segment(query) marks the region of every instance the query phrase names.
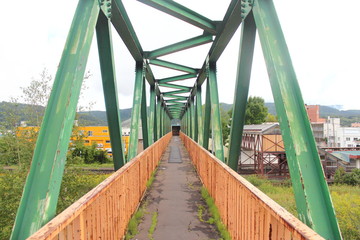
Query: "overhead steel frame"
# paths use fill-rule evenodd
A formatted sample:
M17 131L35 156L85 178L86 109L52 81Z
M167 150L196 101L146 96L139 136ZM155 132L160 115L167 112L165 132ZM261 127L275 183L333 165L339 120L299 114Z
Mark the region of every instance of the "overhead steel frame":
M185 120L184 132L195 140L202 140L202 145L208 149L210 122L214 145L213 153L224 162L225 157L223 152L216 73L216 62L239 25L243 20L239 55L238 70L235 93L230 142L228 161L229 166L236 170L238 163L251 70L256 28L258 30L270 78L273 93L289 161L289 166L293 183L296 201L300 219L327 239L341 239L341 236L331 200L319 159L299 88L275 9L271 0L237 1L233 0L222 22L212 29L215 38L203 66L200 70L187 102L187 108L180 114ZM215 23L202 18L180 5L172 1L160 0L140 0L155 8L201 28L210 33L210 30L205 27L205 23ZM194 116L198 116L200 111L196 107L196 114L192 106L197 90L201 85L207 78L207 88L203 134L202 139L194 135L196 131L192 130Z
M16 217L11 239L25 239L45 224L55 216L57 203L71 134L84 73L91 44L95 30L97 36L99 57L110 136L113 151L114 167L116 171L137 154L139 119L141 119L144 149L170 130L170 115L148 63L144 58L145 54L141 47L127 15L121 0L112 1L80 0L78 4L55 79L53 87L35 149L31 167L24 189L20 205ZM117 92L115 71L112 46L110 22L112 23L131 53L136 63L136 73L134 99L132 112L130 145L128 159L125 159L122 139L121 122ZM145 86L145 77L150 86L150 117L148 126L147 117ZM160 135L158 132L160 123L162 127ZM161 118L157 113L162 113Z
M99 52L107 112L109 120L111 142L119 144L111 147L120 149L114 152L115 168L121 167L125 162L121 142L118 138L121 133L120 118L116 94L116 84L109 25L110 20L136 62L136 73L134 99L131 126L131 136L128 160L136 155L139 121L142 122L145 147L165 134L169 129L170 119L181 118L184 132L208 148L210 128L215 144L214 153L221 161L226 160L223 151L216 72L216 63L241 22L243 21L235 94L233 121L231 128L229 164L232 168L236 168L240 149L244 114L247 98L255 29L258 31L266 62L283 136L300 219L327 239L341 239L340 233L330 197L321 166L299 88L288 51L274 7L271 0L232 0L222 22L215 22L173 1L165 0L139 0L144 3L204 30L204 34L151 51L143 51L138 40L121 0L80 0L65 47L38 139L31 168L16 219L11 239L24 239L44 224L54 216L76 107L93 33L96 25L99 45ZM157 59L162 56L211 42L212 44L203 66L199 69ZM150 68L151 64L184 72L184 74L161 79L155 79ZM145 76L150 86L150 116L148 130L146 117ZM201 106L201 85L207 80L205 110L203 117ZM195 85L190 87L169 83L190 78L196 78ZM160 92L161 85L179 90L167 92ZM203 122L203 132L195 129ZM177 94L189 94L188 98Z

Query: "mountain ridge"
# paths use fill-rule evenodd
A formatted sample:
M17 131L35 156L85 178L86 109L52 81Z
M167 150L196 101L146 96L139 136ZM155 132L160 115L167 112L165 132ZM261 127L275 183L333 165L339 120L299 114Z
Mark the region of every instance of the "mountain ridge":
M341 118L341 121L346 123L346 125L350 125L351 122L355 122L360 121L360 110L339 110L333 107L328 106L320 105L320 117L324 118L331 117L337 117ZM98 126L107 125L107 117L105 111L95 110L96 111L78 112L78 119L81 125L89 125ZM2 101L4 102L0 102L0 125L5 119L6 109L13 109L15 105L19 111L19 121L26 121L24 111L28 105L27 104L17 103L16 104ZM131 118L131 114L132 108L125 109L120 109L120 114L122 122L123 122ZM274 103L265 103L265 105L268 109L268 112L273 115L276 115L276 109ZM224 103L220 103L220 107L225 111L229 111L232 107L232 104ZM43 112L45 108L41 106L36 106L36 111Z

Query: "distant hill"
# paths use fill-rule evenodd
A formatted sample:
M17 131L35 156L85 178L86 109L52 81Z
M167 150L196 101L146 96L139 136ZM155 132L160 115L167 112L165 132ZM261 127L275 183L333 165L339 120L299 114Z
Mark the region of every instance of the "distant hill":
M356 122L360 122L360 110L339 110L333 107L320 105L320 117L325 118L329 117L328 116L332 117L336 117L341 119L341 125L344 126L350 126L352 122L353 123ZM268 112L273 115L277 115L276 112L275 103L265 103L265 105L268 109ZM223 109L227 111L232 108L232 104L222 103L220 103L220 105Z
M88 112L79 112L79 120L81 124L85 125L102 126L107 125L107 116L105 111L90 111ZM122 122L123 122L131 118L131 108L127 108L129 109L120 109L120 115Z
M29 106L28 104L16 103L16 104L8 102L0 102L0 125L3 125L3 123L6 119L5 118L6 114L16 114L19 121L27 121L26 116L26 110ZM102 126L107 125L107 117L105 111L91 111L87 112L78 112L78 117L80 124L84 125L95 126ZM120 109L120 114L122 122L123 122L131 118L131 108L126 109ZM35 109L43 114L45 108L41 106L37 106Z
M341 122L343 126L349 126L353 122L360 122L360 110L339 110L335 108L328 106L324 106L320 105L320 117L324 118L331 117L337 117L341 118ZM88 112L78 112L78 118L81 125L85 125L100 126L107 125L107 117L105 111L90 111ZM19 121L26 121L26 117L24 113L29 105L18 103L17 104L6 102L0 102L0 125L5 119L3 114L11 111L17 113L19 117ZM126 123L126 125L130 124L128 120L131 118L131 114L132 108L126 109L120 109L120 114L122 122L128 121ZM268 112L274 115L276 115L275 103L265 103L265 105L268 109ZM232 108L232 104L224 103L220 103L220 106L223 110L228 111ZM44 112L44 107L37 106L35 111Z

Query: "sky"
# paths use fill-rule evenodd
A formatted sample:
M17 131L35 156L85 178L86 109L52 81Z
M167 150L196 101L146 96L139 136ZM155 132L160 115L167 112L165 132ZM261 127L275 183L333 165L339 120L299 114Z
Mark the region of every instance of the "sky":
M287 0L273 0L285 36L305 104L336 105L344 109L360 109L359 93L360 85L360 30L358 26L358 9L360 9L360 0L349 0L341 4L334 0L320 0L305 4L301 1ZM55 76L57 68L76 7L77 1L72 0L52 1L38 0L35 5L32 1L19 0L14 11L4 11L0 16L0 27L3 33L0 42L0 101L9 101L11 97L21 98L21 88L29 85L32 79L36 79L44 68L47 68L50 75ZM202 34L202 30L195 27L134 0L122 0L130 17L143 49L148 51ZM132 104L132 97L135 74L135 63L116 31L112 31L114 53L120 108L130 108ZM216 65L220 102L232 103L235 85L237 59L240 35L240 26ZM94 35L87 66L92 75L86 82L87 89L82 96L79 105L86 106L90 101L95 103L91 110L105 110L104 104L96 40ZM266 102L274 102L260 45L257 36L250 86L250 96L262 96ZM213 20L222 20L230 0L177 0L182 4ZM166 56L161 59L195 67L200 69L211 44ZM175 71L165 70L156 66L152 67L156 79L175 75ZM194 79L184 82L193 87Z

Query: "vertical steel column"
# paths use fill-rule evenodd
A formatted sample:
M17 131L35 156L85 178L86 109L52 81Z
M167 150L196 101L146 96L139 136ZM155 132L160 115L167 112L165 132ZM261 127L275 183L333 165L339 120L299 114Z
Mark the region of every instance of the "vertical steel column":
M25 239L54 217L56 213L56 209L66 158L69 143L75 116L77 104L83 79L88 56L97 20L99 12L98 1L90 0L80 0L77 7L57 72L55 78L53 87L45 113L37 141L29 174L24 189L12 232L11 239Z
M274 6L272 0L255 0L253 11L267 67L277 112L284 141L285 148L296 200L296 204L300 219L326 239L341 239L341 235L335 215L327 184L325 180L323 171L310 125L300 90L292 64L291 60Z
M157 139L157 135L156 116L156 99L155 86L150 86L150 105L149 124L149 145L153 144Z
M193 116L191 102L190 100L189 103L190 104L188 108L189 118L189 134L190 138L194 139L193 138L193 122L192 120Z
M162 110L162 135L160 136L164 136L165 124L165 105L164 107L165 103L163 103Z
M157 97L156 110L156 118L157 132L156 130L157 134L157 140L161 138L161 130L160 132L161 128L161 102L160 97Z
M193 121L193 137L194 141L198 142L198 126L197 121L198 123L197 117L197 113L195 104L195 100L193 96L191 99L192 105L191 103L193 115L192 123Z
M106 108L106 112L108 121L110 137L112 149L114 166L115 170L117 170L123 166L125 162L122 139L121 121L119 107L118 103L117 88L113 55L111 35L111 29L108 18L100 10L100 12L96 28L98 48L102 78L104 95Z
M148 122L147 110L146 97L146 90L145 85L146 81L144 76L143 79L142 95L141 104L141 120L142 126L143 144L143 149L145 150L149 145L149 141Z
M142 100L143 87L144 79L143 81L144 75L143 63L142 61L138 61L137 63L136 61L136 70L135 83L134 90L133 103L131 119L130 137L128 153L128 161L129 161L137 155L138 144L139 126L139 121L140 117Z
M189 107L190 119L189 117L190 123L190 136L193 140L194 138L194 117L193 106L193 102L191 98L190 97L189 104L190 104Z
M237 171L239 156L240 157L242 136L245 119L246 104L247 102L250 79L253 56L256 28L252 12L250 12L245 20L243 21L239 51L236 84L234 96L234 100L232 116L230 136L229 150L228 165L235 171Z
M210 129L211 111L211 107L210 94L209 79L207 78L206 96L205 103L205 113L204 122L203 143L203 147L208 150L209 148L209 139Z
M217 85L216 70L216 63L209 63L209 67L208 65L209 71L209 88L210 92L211 110L212 114L213 132L214 139L212 139L215 149L213 149L215 156L219 159L224 162L224 153L222 135L222 128L221 121L219 104L218 91Z
M198 85L197 87L196 98L196 104L197 120L196 125L197 123L198 135L198 141L199 145L203 146L203 132L204 134L203 125L202 103L201 94L201 86Z
M188 135L187 132L187 113L186 109L184 110L185 112L183 117L184 121L183 119L184 123L184 132L187 136Z
M161 101L160 106L160 139L163 135L163 105L162 107L163 103Z

